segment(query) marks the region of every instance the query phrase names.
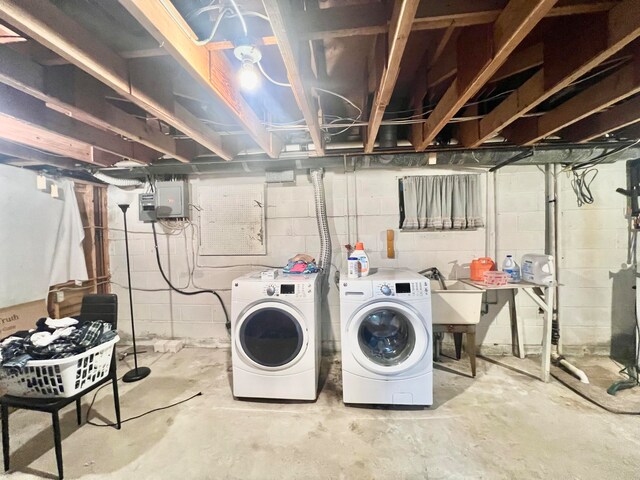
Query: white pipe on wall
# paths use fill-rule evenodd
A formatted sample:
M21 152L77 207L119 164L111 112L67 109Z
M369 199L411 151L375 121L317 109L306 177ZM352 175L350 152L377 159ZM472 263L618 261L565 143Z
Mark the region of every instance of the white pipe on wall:
M552 308L555 308L558 321L558 330L560 326L560 268L562 256L561 243L561 233L562 231L560 194L558 190L558 183L559 165L554 165L552 169L549 165L545 170L546 183L549 196L548 201L555 200L547 205L547 212L552 211L549 219L548 226L552 228L552 232L547 232L549 239L550 254L554 255L555 265L555 278L557 286L556 288L555 303ZM561 345L562 337L560 334L556 348L556 352L551 354L551 360L562 367L581 381L582 383L589 384L589 380L585 372L576 367L564 358L561 353L562 351Z

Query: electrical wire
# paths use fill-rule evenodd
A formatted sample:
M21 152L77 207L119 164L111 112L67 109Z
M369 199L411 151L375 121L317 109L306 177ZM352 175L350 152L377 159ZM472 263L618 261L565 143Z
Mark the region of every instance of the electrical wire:
M199 396L203 395L201 391L187 398L162 407L155 408L138 415L121 420L120 424L122 424L141 418L152 413L168 409L189 401ZM96 427L116 427L118 423L96 423L88 419L99 392L103 388L111 384L107 382L96 390L87 410L86 416L87 420L86 423ZM117 381L119 381L124 377L120 377Z
M220 13L216 19L213 26L212 30L210 34L207 38L203 40L199 40L195 41L196 45L201 46L205 45L211 42L214 38L222 21L227 14L232 12L230 9L223 9Z
M229 0L230 4L231 3L235 10L238 16L243 28L244 34L246 36L248 35L248 31L246 23L244 18L235 0Z
M343 100L349 104L357 110L358 114L351 124L347 126L343 129L338 132L333 133L329 133L330 136L336 136L341 134L345 132L354 126L361 118L363 113L361 108L356 105L353 101L342 95L332 91L317 87L314 87L316 91L332 95ZM336 127L329 126L324 128L326 132L330 128L338 128Z
M231 324L226 308L222 299L216 291L209 289L205 289L187 292L175 287L166 275L164 271L161 263L156 233L155 222L151 222L153 234L155 251L157 263L162 277L170 288L180 294L189 296L207 293L213 294L218 300L225 316L225 326L228 332L230 332Z
M591 191L590 187L598 174L598 170L595 168L590 168L581 172L577 170L572 171L573 178L571 180L571 185L577 200L577 206L581 207L586 204L589 205L594 203L594 197Z
M290 83L279 82L275 80L266 73L260 61L256 62L256 63L260 71L267 80L268 80L275 85L283 87L291 87Z
M590 187L598 174L598 170L594 167L600 164L609 157L622 152L640 143L640 139L631 144L616 148L609 152L600 155L594 158L581 162L575 162L566 168L572 173L571 185L576 197L578 207L585 205L589 205L594 203L595 199Z

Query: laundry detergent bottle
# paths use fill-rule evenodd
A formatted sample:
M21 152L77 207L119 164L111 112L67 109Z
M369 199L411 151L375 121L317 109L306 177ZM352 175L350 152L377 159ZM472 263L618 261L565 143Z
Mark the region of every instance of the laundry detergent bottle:
M507 255L502 265L502 271L510 275L509 283L519 283L521 280L521 273L519 265L515 261L511 255Z
M364 250L364 246L362 242L357 242L354 251L350 255L351 258L357 258L360 264L360 276L363 277L368 276L370 268L369 259L365 251Z

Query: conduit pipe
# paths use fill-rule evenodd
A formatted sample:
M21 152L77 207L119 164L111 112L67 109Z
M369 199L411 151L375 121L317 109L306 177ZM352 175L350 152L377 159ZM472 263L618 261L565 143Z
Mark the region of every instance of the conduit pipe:
M326 210L326 204L323 180L323 169L313 169L310 171L314 192L314 199L317 223L321 244L321 248L318 265L325 276L329 273L331 262L331 240L328 225Z
M565 359L561 354L561 342L559 316L559 287L560 277L559 275L561 259L561 232L560 197L558 189L558 182L557 178L559 173L558 166L545 165L545 191L546 197L545 222L546 237L545 248L548 254L553 255L555 266L555 275L556 286L548 288L556 288L554 297L555 301L552 314L553 321L552 342L555 349L551 354L551 362L562 367L568 372L580 380L582 383L589 384L589 380L585 372L575 366Z

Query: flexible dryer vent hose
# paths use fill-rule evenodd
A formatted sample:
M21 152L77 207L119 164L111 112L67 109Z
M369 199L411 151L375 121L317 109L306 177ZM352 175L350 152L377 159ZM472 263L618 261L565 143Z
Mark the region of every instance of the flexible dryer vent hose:
M326 210L326 205L323 180L323 169L312 169L310 173L314 190L314 196L316 216L321 245L321 248L318 265L325 275L329 273L331 262L331 249L332 251L331 240L328 225Z
M125 179L113 177L105 174L99 171L93 173L94 177L103 182L108 184L120 187L129 187L140 186L144 183L135 179Z

